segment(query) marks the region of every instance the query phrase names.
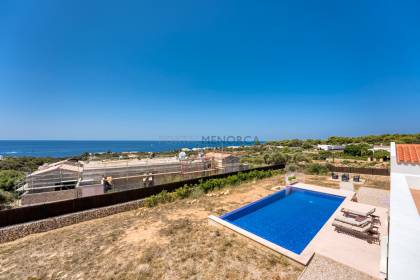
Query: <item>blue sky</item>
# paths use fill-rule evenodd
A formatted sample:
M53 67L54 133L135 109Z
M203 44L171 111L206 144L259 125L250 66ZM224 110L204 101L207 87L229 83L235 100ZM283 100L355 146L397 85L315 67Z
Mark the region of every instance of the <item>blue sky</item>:
M66 1L19 0L0 2L0 139L156 139L199 138L210 135L223 136L257 136L261 139L327 137L333 135L353 135L420 132L420 16L420 5L414 2L378 1L221 1Z

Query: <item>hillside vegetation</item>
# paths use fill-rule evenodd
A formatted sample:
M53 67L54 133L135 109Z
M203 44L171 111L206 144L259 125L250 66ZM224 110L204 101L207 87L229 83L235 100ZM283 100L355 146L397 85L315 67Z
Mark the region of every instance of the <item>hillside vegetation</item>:
M355 137L348 137L334 136L330 137L325 140L317 139L309 139L303 140L297 139L274 141L269 141L264 144L270 145L278 145L290 147L297 147L308 148L318 144L329 144L336 145L358 143L365 143L379 145L379 144L388 145L392 142L401 143L420 143L420 133L418 134L394 134L372 135L363 136Z

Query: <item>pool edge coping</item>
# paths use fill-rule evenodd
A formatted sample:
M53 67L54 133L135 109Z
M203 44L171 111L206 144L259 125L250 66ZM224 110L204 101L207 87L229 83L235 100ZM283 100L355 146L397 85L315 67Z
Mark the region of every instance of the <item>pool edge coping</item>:
M289 250L284 248L254 234L232 224L214 215L209 215L208 219L221 225L254 241L268 248L289 258L301 264L306 266L312 257L314 253L308 254L304 252L297 254Z
M341 209L342 205L347 201L351 201L356 194L354 191L350 191L319 186L301 183L285 186L283 189L276 191L266 196L267 197L272 195L289 187L293 187L339 196L345 197L344 199L318 232L307 245L301 253L297 254L287 249L254 234L235 225L224 220L219 217L209 214L208 219L248 238L268 248L293 260L305 266L309 263L315 253L314 246L318 238L322 233L325 227L331 224L332 221L336 215ZM265 198L265 197L252 202L248 203L243 206L233 210L230 212L243 208L248 205L256 202ZM227 213L221 216L221 217L227 214Z

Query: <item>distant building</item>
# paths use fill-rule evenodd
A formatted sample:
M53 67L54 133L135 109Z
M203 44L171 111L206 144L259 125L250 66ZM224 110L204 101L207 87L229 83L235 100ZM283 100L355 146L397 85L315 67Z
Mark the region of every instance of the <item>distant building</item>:
M181 157L159 157L143 159L125 159L115 160L71 161L67 160L41 166L38 170L28 175L24 186L18 190L24 192L22 199L22 205L28 205L102 194L106 183L107 189L122 190L145 187L167 183L181 179L190 179L210 175L247 169L247 165L241 165L238 157L224 153L208 153L204 156L188 158L184 152L180 152Z
M344 150L345 148L345 146L341 145L332 145L322 144L318 144L317 147L320 150L328 151L337 150Z
M30 174L26 178L26 183L17 191L23 191L22 200L22 205L29 205L69 199L77 197L77 190L76 189L80 178L81 166L76 162L66 160L51 164L45 164L40 166L38 170Z
M4 156L3 158L3 155L0 155L0 160L3 160Z
M242 170L247 169L247 166L242 166L240 163L240 159L234 155L227 153L209 152L205 154L205 158L212 160L215 164L215 167L220 170L223 170L223 172L233 172Z
M373 148L369 149L369 150L374 152L377 151L381 150L389 152L391 151L391 147L390 146L374 145Z

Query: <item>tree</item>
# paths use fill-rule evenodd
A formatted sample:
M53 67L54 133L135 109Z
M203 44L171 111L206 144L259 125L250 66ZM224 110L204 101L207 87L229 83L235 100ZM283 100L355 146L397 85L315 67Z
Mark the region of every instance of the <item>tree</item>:
M293 163L297 163L295 164L302 162L309 162L312 160L304 154L302 153L296 153L289 157L289 158L288 162Z
M276 152L274 153L265 153L263 157L266 164L286 164L288 161L288 156L285 154L280 152Z
M370 155L372 152L369 150L370 146L369 144L354 144L350 145L347 145L344 150L344 154L345 154L358 157L363 156Z
M381 159L385 160L389 159L390 155L391 154L387 151L383 150L378 150L374 152L374 158L379 159L377 160Z
M326 159L331 157L334 154L330 151L326 151L322 150L320 151L319 151L318 155L318 159L322 160L326 160Z

